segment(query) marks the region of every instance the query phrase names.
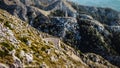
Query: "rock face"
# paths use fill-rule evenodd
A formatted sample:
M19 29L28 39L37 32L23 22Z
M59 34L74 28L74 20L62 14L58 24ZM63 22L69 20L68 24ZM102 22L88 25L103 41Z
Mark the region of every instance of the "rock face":
M1 9L0 23L1 21L0 28L0 36L2 37L0 40L1 44L0 48L2 56L0 56L3 60L0 60L2 62L7 65L15 67L13 59L11 60L6 60L9 58L14 58L6 52L11 52L14 48L16 52L16 56L21 60L22 64L21 66L27 65L27 67L31 67L31 65L44 68L52 68L50 67L57 68L87 68L87 67L94 68L117 68L116 66L120 67L120 36L120 28L119 30L120 22L120 13L111 9L107 8L101 8L85 6L78 5L71 2L69 2L65 0L0 0L0 8L5 10L8 12L2 11ZM23 20L22 21L12 16L7 13L7 12L11 13L13 15ZM31 25L29 25L24 22L23 21L27 21ZM31 26L35 27L36 29L32 28ZM38 31L46 32L42 33ZM44 34L47 33L51 35ZM55 36L59 38L52 37ZM11 63L6 63L6 62L10 62ZM38 29L39 31L35 30ZM69 47L72 46L73 48ZM63 42L60 41L62 40Z

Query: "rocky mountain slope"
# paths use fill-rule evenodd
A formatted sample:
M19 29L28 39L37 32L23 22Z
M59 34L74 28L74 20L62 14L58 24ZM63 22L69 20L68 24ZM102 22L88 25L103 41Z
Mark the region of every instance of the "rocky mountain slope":
M119 38L120 33L119 31L120 13L109 8L100 8L92 7L77 5L73 3L70 3L75 10L76 8L77 13L74 14L77 16L69 16L69 13L67 13L64 11L60 9L53 12L51 12L51 13L48 17L43 15L40 15L36 17L33 23L33 26L41 31L48 33L55 36L59 37L66 43L72 46L77 49L82 51L82 52L86 53L90 52L98 54L102 56L109 61L114 64L118 66L119 66L120 60L120 52L119 47L120 49L119 41L120 43ZM68 11L67 9L66 11Z
M73 53L75 50L67 45L66 45L63 43L58 39L54 37L52 37L46 34L46 36L42 33L31 27L31 26L24 22L19 19L15 18L17 17L12 16L8 13L6 11L0 10L0 68L3 66L4 67L8 68L8 67L12 68L25 67L33 67L40 68L38 67L47 68L54 68L58 67L62 68L71 67L77 67L86 68L88 67L78 56ZM44 35L44 39L43 37L42 35ZM51 41L52 40L54 41Z
M91 67L104 68L109 67L113 68L117 68L117 67L111 64L106 60L100 56L95 54L89 53L85 54L78 52L74 49L64 43L58 38L51 36L45 33L40 32L32 27L28 24L23 21L22 21L14 16L11 15L5 11L4 11L0 9L0 67L11 68L19 68L17 67L23 68L28 67L37 68L41 67L39 68L87 68Z
M4 44L9 46L16 45L17 40L19 40L17 44L17 48L7 49L10 53L18 52L19 54L23 49L22 53L24 53L26 57L27 53L30 53L29 58L31 53L32 55L33 53L33 59L37 62L32 62L30 65L35 64L35 65L44 66L50 67L50 68L54 66L55 68L59 65L62 66L60 65L64 66L59 68L61 68L65 67L66 68L73 67L71 68L77 67L79 68L83 67L84 68L88 67L93 68L93 67L98 68L115 68L114 64L115 65L119 67L120 67L120 38L120 30L119 26L120 18L120 13L109 8L105 8L93 7L77 5L77 4L64 0L0 0L0 8L5 10L11 14L21 19L24 21L29 22L30 26L26 23L22 22L18 23L15 19L17 19L14 17L11 21L11 18L7 19L9 16L4 16L4 13L3 16L6 17L5 20L10 20L10 22L14 24L7 24L10 23L6 22L4 27L9 27L10 31L11 29L14 35L15 33L15 36L9 36L13 38L12 39L10 38L6 40L11 42L2 43L4 46ZM25 60L22 56L21 58L18 54L16 54L19 59L22 60L21 62ZM62 57L62 59L58 59L58 55ZM52 51L52 54L46 54ZM8 33L3 31L2 33L7 34L5 33ZM3 18L1 18L2 23L3 22ZM51 35L46 35L45 33L47 33ZM52 60L54 60L57 62L52 62ZM5 57L2 61L6 59L7 62L7 60ZM1 24L2 27L5 24ZM6 44L8 43L12 44L10 45ZM31 52L27 52L31 50L33 51ZM24 65L29 65L29 64L30 63L26 64ZM22 46L26 48L19 47ZM56 53L57 50L59 54ZM9 14L5 12L5 14ZM39 56L40 54L40 58L38 58ZM12 64L12 66L16 66L14 65ZM62 40L63 42L59 41ZM22 20L17 20L20 21ZM16 23L13 22L15 21ZM15 28L12 27L14 26ZM41 31L43 32L38 32ZM45 46L48 45L50 46ZM4 63L6 62L1 62Z

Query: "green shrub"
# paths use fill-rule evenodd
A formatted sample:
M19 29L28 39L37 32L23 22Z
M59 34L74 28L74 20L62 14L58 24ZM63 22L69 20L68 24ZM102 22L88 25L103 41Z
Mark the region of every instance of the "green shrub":
M5 21L7 22L3 24L7 27L9 27L9 29L13 30L11 26L9 21Z
M28 42L27 37L24 37L20 38L20 40L26 44Z
M41 51L45 51L46 49L47 48L43 47L42 46Z
M1 42L3 43L0 43L2 45L8 49L10 51L14 49L13 45L10 44L6 42Z

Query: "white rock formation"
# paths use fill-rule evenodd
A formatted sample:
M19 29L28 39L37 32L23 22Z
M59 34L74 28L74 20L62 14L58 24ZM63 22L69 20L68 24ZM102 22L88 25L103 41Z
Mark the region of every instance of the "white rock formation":
M27 62L28 63L29 63L33 62L33 55L29 53L26 53L25 55Z
M16 50L12 50L12 51L8 53L11 54L13 58L14 62L14 64L12 64L16 67L14 68L22 67L22 63L20 59L16 56L15 57Z
M25 53L22 49L20 52L20 57L24 57L25 55Z

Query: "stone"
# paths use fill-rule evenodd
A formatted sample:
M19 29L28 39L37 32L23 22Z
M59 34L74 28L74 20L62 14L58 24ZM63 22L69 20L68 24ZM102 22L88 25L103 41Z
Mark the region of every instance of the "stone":
M16 56L15 57L16 50L13 50L8 53L11 54L13 58L14 62L13 65L16 67L14 68L23 67L21 60Z
M25 55L25 53L22 49L20 52L20 57L24 57Z
M44 61L40 66L40 68L49 68Z
M27 62L28 63L29 63L33 62L33 55L29 53L26 53L25 55Z
M50 58L52 62L54 62L58 61L58 58L55 56L51 56Z

